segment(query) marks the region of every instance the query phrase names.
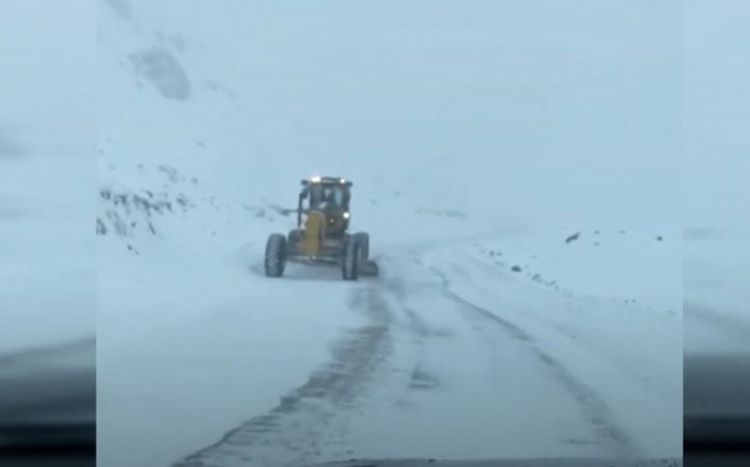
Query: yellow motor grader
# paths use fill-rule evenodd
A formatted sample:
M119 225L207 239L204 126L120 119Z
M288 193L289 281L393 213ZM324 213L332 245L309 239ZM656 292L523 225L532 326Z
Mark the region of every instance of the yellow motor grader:
M297 216L297 228L290 231L287 235L276 233L270 235L266 245L264 266L266 277L282 277L287 262L310 264L327 264L339 266L344 280L356 280L361 276L378 276L378 267L369 257L369 235L363 232L349 233L351 188L353 182L339 177L322 177L317 176L301 180L302 188L298 199Z

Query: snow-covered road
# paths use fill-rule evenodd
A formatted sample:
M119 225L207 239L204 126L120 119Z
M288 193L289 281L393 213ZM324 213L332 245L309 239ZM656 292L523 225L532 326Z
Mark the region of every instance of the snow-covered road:
M113 288L124 287L139 297L150 297L145 310L131 316L115 303L105 299L99 332L100 375L100 430L108 434L99 452L106 465L166 466L182 457L181 466L283 466L355 457L506 458L540 456L666 456L679 454L681 405L681 313L617 299L574 293L530 274L514 272L485 247L495 242L436 243L434 248L408 249L378 258L384 275L351 285L340 280L338 270L292 267L281 281L261 277L257 254L242 274L217 260L212 283L203 282L204 300L178 296L183 279L176 275L176 287L155 292L150 284L164 284L147 274L127 274L103 281L101 297L117 296ZM152 423L170 427L155 440ZM181 314L163 312L179 307Z

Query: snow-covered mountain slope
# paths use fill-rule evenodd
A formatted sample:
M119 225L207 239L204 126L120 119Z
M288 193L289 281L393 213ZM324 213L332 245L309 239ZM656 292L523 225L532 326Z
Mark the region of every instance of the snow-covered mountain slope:
M90 188L96 185L95 159L93 155L95 138L93 97L95 48L92 31L95 21L95 5L85 1L55 2L32 0L27 2L5 2L0 20L0 69L4 70L0 96L0 254L0 353L25 351L32 347L55 345L93 335L95 326L95 238L91 225L96 211Z
M98 228L99 238L99 456L106 466L163 466L183 459L186 465L283 465L356 456L514 457L605 455L678 455L681 449L681 241L676 174L679 123L675 79L679 33L677 4L610 6L588 1L585 12L563 4L414 2L396 7L368 2L326 4L230 1L199 3L111 0L99 2L100 111ZM344 284L337 270L291 267L283 280L267 280L259 271L267 234L290 229L294 221L283 209L294 207L300 178L318 173L354 179L353 227L371 232L373 253L382 264L383 278Z
M340 174L355 180L356 220L383 240L396 230L400 242L405 231L417 239L436 233L430 215L419 215L415 210L461 211L466 217L453 231L479 230L522 223L572 225L595 218L601 225L675 225L677 200L678 96L667 81L677 75L674 44L660 28L675 26L668 6L654 7L649 33L661 40L639 39L642 24L634 11L589 5L591 15L604 23L577 30L590 22L571 7L511 5L485 15L487 5L378 8L370 4L326 8L225 1L218 6L183 7L179 2L128 2L127 15L113 13L112 2L100 2L101 121L100 165L104 179L132 183L131 189L159 191L163 180L131 175L141 163L147 173L157 173L160 165L175 166L188 178L197 177L207 193L228 204L294 203L297 179L312 173ZM397 218L410 228L394 229L383 220Z

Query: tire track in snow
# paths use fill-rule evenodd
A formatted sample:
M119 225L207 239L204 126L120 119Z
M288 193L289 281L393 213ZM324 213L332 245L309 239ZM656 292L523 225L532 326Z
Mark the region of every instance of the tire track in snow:
M356 408L358 399L366 393L369 385L392 352L391 329L393 315L380 290L375 287L353 288L350 297L350 307L365 314L369 321L366 325L349 332L331 347L331 361L311 375L305 383L282 397L278 405L265 414L253 418L225 434L219 441L175 463L173 467L227 467L236 465L246 467L269 467L299 465L323 461L320 457L323 453L344 458L351 454L345 448L340 427L335 426L334 419L342 411ZM337 445L341 446L337 452L331 452Z
M647 386L652 391L657 389L653 387L650 378L644 375L644 368L631 358L626 359L620 354L614 352L608 341L595 341L569 325L558 322L549 318L542 313L533 312L525 314L541 325L555 332L576 345L587 350L590 354L596 356L611 366L626 377L633 381L638 380L643 386ZM512 276L508 276L475 258L471 258L471 262L485 273L506 281ZM488 293L485 288L477 284L472 286L484 294ZM463 274L468 273L462 268L452 265ZM570 299L570 292L563 292L562 296ZM665 393L665 398L671 397Z
M583 418L592 429L598 443L605 447L612 454L623 457L637 457L641 454L640 450L625 430L618 426L610 409L605 399L572 372L565 365L538 346L533 336L516 324L489 310L473 303L460 296L450 289L450 281L444 273L435 267L430 269L440 278L442 285L442 293L466 311L492 325L497 329L501 329L504 334L526 345L528 349L549 372L554 379L561 385L576 403Z

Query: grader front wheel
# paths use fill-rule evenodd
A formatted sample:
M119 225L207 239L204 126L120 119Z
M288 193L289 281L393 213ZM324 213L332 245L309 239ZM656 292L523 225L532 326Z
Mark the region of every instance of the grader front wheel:
M356 281L358 278L361 265L362 256L360 239L355 236L352 236L347 239L345 247L345 252L342 264L342 276L344 280Z
M361 261L363 264L370 259L369 254L369 242L370 244L369 234L364 232L354 233L353 237L356 238L360 245Z

